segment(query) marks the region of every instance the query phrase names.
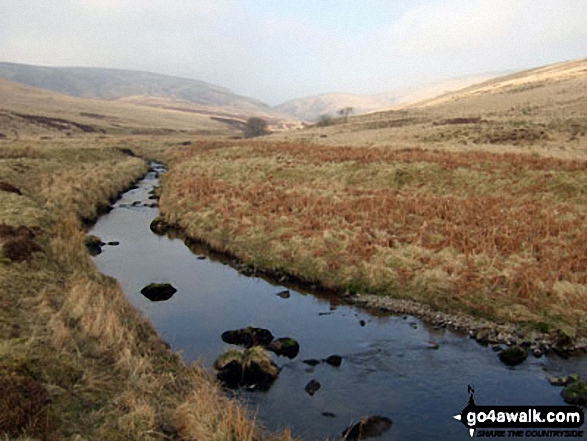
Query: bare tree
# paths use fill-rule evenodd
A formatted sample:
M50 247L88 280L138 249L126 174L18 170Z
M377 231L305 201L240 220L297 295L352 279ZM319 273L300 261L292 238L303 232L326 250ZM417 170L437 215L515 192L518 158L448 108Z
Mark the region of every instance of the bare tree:
M346 107L339 110L338 113L344 120L345 122L347 121L350 114L354 111L353 107Z

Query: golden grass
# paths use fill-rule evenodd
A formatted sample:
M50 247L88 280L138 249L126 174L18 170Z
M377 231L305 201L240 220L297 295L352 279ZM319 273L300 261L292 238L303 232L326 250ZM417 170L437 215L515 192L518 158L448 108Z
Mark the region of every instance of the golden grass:
M47 391L50 403L39 403L45 419L41 422L31 415L24 421L9 420L9 437L55 439L166 439L179 436L183 439L204 440L250 440L273 439L262 431L241 405L226 398L206 371L196 366L189 367L162 342L149 323L129 305L115 281L98 273L83 243L85 236L79 219L96 217L96 206L104 204L146 170L146 164L139 159L123 155L119 149L128 143L82 142L75 141L29 145L25 142L10 145L0 160L0 171L4 180L21 189L22 195L0 190L2 219L9 227L3 227L9 234L12 227L27 226L34 230L34 242L42 249L20 263L3 257L0 263L0 361L0 377L4 382L28 381L34 390ZM287 433L274 439L292 439Z
M587 305L587 230L585 221L587 196L587 162L578 159L567 160L519 154L478 151L457 153L416 148L408 149L321 146L301 143L248 142L201 143L191 148L172 150L168 155L172 170L164 177L161 205L164 217L184 228L188 234L209 242L213 247L232 253L253 266L283 272L335 289L373 293L418 300L443 310L457 310L501 320L543 323L585 332Z

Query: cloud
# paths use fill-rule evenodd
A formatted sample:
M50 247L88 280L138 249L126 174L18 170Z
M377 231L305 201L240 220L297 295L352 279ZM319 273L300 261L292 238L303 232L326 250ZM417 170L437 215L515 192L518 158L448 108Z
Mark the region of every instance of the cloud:
M537 65L539 60L557 61L569 57L580 57L585 55L587 32L584 21L587 16L587 2L571 0L515 0L449 0L415 7L402 16L400 20L390 27L388 37L391 54L407 59L429 59L447 70L451 65L461 67L468 63L474 68L490 69L495 66L494 70L510 66L514 67L526 64Z

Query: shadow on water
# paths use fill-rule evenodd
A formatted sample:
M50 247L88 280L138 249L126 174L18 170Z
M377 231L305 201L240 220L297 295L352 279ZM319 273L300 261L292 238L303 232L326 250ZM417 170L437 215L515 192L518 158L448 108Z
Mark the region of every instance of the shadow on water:
M124 193L111 212L101 217L91 231L105 242L118 241L119 246L106 246L94 260L100 270L118 280L130 302L147 316L164 339L189 362L198 361L209 368L228 345L219 338L224 331L252 325L268 329L277 337L293 337L300 343L300 352L294 360L272 356L282 369L278 379L268 392L236 392L257 414L258 419L272 430L290 426L294 435L310 440L339 437L344 428L366 415L384 415L394 420L391 430L377 439L388 440L470 440L468 431L451 416L460 412L468 400L467 385L474 385L477 401L482 404L511 405L564 405L559 389L548 384L547 377L575 372L587 377L587 364L585 358L562 360L556 356L528 359L525 363L514 368L504 366L493 351L467 338L443 329L434 329L415 318L372 313L342 304L340 300L323 295L317 296L290 289L289 299L276 296L286 287L255 277L246 277L231 267L223 257L193 244L188 248L181 239L153 234L148 226L158 213L148 192L158 184L157 174L164 171L155 164L155 171L150 172L134 189ZM153 283L172 283L178 291L168 301L151 302L140 293L143 286ZM323 359L332 354L343 356L340 368L323 363L313 367L301 361L307 359ZM313 378L322 385L311 397L303 388Z

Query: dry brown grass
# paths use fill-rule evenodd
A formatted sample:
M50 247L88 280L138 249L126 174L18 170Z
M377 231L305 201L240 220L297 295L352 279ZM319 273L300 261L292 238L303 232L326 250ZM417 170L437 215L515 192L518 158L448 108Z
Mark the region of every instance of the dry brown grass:
M584 331L587 308L587 231L585 222L587 195L587 161L566 160L519 154L500 154L484 151L456 153L432 150L318 146L300 143L214 142L169 152L171 171L165 179L161 207L166 218L219 249L230 252L254 266L291 273L303 279L336 289L377 293L415 299L445 310L459 310L496 319L542 323Z
M380 146L388 149L425 148L455 152L486 150L501 153L506 152L527 153L550 157L571 158L585 158L587 151L587 60L577 60L496 79L416 105L387 112L382 112L350 118L348 123L340 123L333 126L288 132L272 136L274 140L301 142L343 146Z
M9 387L11 412L1 422L4 435L48 439L82 438L87 439L161 439L178 438L204 440L259 440L272 438L261 430L240 404L227 400L207 373L197 366L189 367L162 342L149 323L129 305L116 282L98 273L83 243L85 235L81 227L80 218L93 219L96 214L96 207L107 202L146 170L145 162L123 154L119 148L128 146L128 142L108 143L87 140L29 145L25 142L10 145L9 151L25 154L9 154L0 159L2 179L22 190L22 194L0 191L3 223L0 227L0 241L3 245L0 266L0 337L0 383ZM23 259L15 258L5 246L16 237L34 240L40 251ZM291 439L286 433L274 439Z

